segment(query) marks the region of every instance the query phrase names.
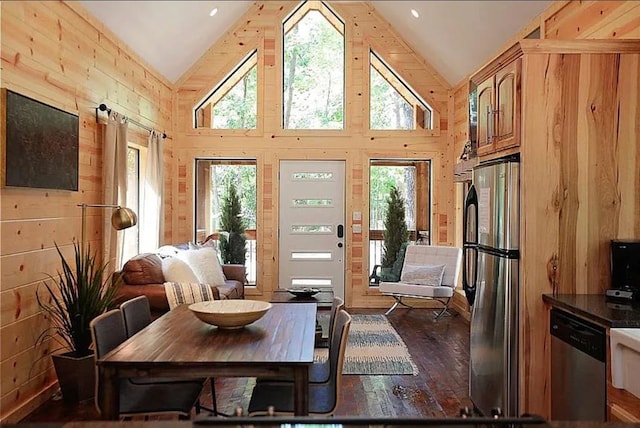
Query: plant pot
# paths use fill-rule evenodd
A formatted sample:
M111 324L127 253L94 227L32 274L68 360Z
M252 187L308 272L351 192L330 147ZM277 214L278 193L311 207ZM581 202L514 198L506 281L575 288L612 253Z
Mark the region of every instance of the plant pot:
M64 403L75 403L93 398L95 394L95 367L93 354L82 357L75 357L68 353L51 355L61 390Z

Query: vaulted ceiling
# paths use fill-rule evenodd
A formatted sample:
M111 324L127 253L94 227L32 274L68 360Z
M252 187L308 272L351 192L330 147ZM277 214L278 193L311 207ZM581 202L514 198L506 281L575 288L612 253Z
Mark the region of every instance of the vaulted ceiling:
M485 62L553 1L547 0L519 1L457 1L432 0L428 1L374 1L370 2L404 39L435 68L450 85L455 85ZM83 0L81 4L112 31L136 53L170 81L175 82L195 63L216 40L225 34L249 8L253 1L96 1ZM213 16L209 16L214 7L218 12ZM418 13L418 19L412 15L412 9Z

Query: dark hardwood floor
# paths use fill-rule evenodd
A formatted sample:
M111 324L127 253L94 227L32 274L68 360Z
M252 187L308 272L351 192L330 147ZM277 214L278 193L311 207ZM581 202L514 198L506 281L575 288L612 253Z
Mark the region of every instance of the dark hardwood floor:
M468 394L469 323L460 316L444 317L437 321L433 320L434 311L425 309L396 309L388 318L404 340L419 371L418 376L368 376L346 375L342 377L342 396L336 416L389 417L400 417L407 418L456 416L460 408L465 406L472 407ZM99 416L92 400L74 405L66 405L60 400L51 399L27 417L21 422L59 422L97 420ZM247 408L255 379L245 378L218 378L215 383L219 410L231 414L237 406ZM353 314L383 313L383 310L351 310ZM209 408L211 401L210 394L202 395L201 403Z

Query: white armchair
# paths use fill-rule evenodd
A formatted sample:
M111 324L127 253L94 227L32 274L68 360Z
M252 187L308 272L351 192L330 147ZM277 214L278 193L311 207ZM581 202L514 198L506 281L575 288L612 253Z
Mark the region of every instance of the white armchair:
M402 298L432 299L442 304L444 308L435 316L438 320L448 309L449 304L454 294L454 290L458 280L462 262L462 250L456 247L417 245L409 245L406 251L400 282L381 282L378 289L382 294L394 297L395 301L391 307L384 314L389 315L399 304L411 308L411 306L402 301ZM430 278L423 280L418 280L419 272L427 272L427 276L435 271L439 271L437 267L444 264L444 272L440 277L441 281L434 281Z

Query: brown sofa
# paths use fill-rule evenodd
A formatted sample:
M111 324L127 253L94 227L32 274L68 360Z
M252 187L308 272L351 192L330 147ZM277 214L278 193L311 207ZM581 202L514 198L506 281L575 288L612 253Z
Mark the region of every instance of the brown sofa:
M143 295L148 297L152 313L159 314L169 311L169 305L165 292L161 258L153 253L144 253L136 256L125 263L120 275L115 275L118 279L116 301L120 303L135 297ZM228 264L230 265L222 265L223 272L226 278L225 286L211 286L215 299L244 299L244 285L246 281L246 270L244 265Z

